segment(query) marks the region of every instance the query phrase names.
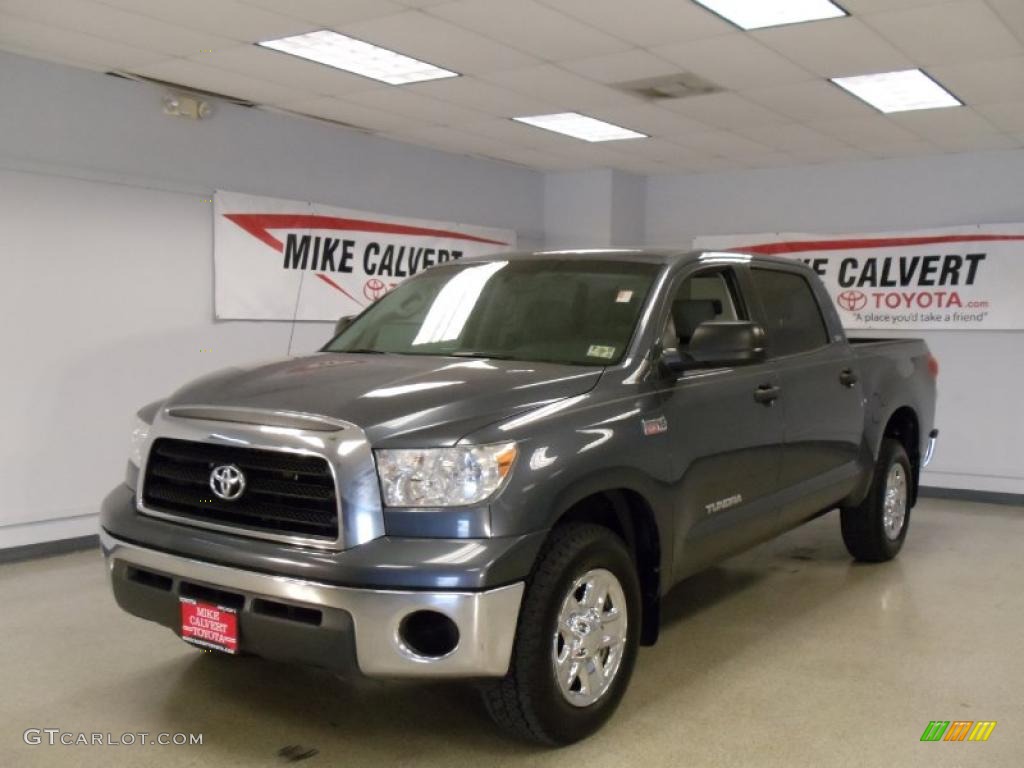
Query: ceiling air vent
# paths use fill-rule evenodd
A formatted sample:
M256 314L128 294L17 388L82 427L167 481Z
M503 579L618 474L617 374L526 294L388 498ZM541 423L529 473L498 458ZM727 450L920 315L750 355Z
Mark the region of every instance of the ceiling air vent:
M681 73L614 84L613 87L648 100L654 100L677 99L720 92L722 88L700 76L692 73Z

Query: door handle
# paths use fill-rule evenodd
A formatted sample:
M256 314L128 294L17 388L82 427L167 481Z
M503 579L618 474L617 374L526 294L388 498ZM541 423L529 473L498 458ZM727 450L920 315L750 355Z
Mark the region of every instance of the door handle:
M853 387L859 379L856 373L851 369L847 368L842 370L839 376L839 380L842 385L848 388Z
M754 392L754 399L759 403L771 406L780 395L781 391L780 387L768 384L762 384Z

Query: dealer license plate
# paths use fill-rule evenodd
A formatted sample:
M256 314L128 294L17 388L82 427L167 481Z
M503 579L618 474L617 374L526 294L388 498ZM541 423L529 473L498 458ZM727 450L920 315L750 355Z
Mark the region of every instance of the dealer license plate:
M238 619L236 610L187 598L181 598L181 636L186 641L204 648L233 654L238 652Z

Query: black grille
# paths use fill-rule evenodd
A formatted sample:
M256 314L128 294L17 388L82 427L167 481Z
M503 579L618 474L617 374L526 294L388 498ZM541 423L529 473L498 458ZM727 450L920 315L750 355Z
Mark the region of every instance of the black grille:
M336 539L338 534L337 500L333 477L325 458L290 453L160 438L154 441L147 463L143 500L147 508L201 521L282 534L295 534ZM219 465L236 465L245 476L245 491L234 501L223 500L214 495L209 484L211 471Z

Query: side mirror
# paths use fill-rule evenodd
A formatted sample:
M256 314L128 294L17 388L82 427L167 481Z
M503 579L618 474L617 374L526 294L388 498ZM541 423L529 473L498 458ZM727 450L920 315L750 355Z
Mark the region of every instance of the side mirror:
M746 365L763 361L766 357L765 344L765 331L760 325L747 321L707 321L697 326L686 351L693 362L703 367Z
M707 321L698 325L684 351L666 350L661 357L661 364L674 373L696 368L745 365L760 362L765 359L765 332L761 326L747 321Z
M346 329L354 320L354 316L343 316L337 320L334 330L334 335L336 336Z

